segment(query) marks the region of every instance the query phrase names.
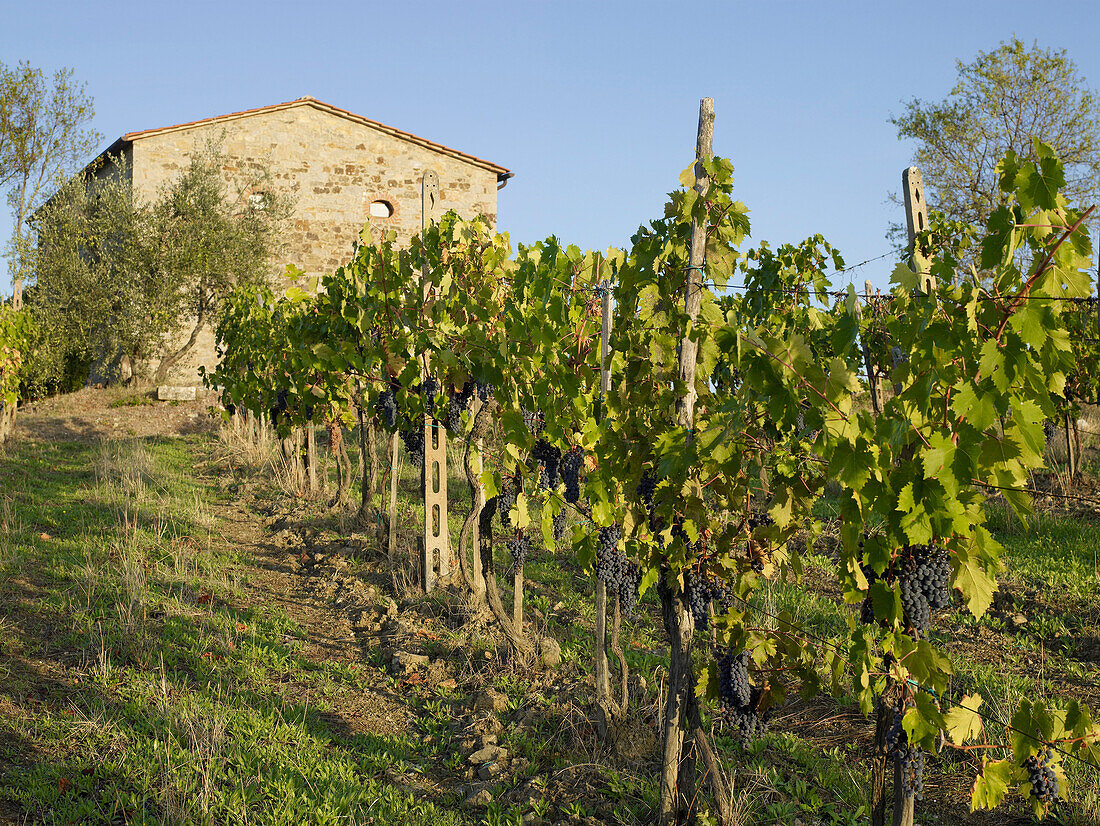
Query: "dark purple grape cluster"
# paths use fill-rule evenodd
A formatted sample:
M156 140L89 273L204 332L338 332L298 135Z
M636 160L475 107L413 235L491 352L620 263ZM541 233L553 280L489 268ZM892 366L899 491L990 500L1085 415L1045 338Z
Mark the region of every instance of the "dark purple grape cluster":
M541 412L530 411L525 408L521 407L521 413L525 426L530 433L537 436L545 429L545 415Z
M699 547L700 542L692 542L683 526L683 519L678 516L674 518L671 533L673 540L680 540L684 545L689 555L697 552Z
M659 481L657 475L648 469L645 469L636 488L636 494L642 501L648 513L652 511L654 494Z
M580 472L583 465L583 451L579 448L573 448L561 457L560 466L561 475L565 485L564 497L567 502L574 503L578 502L580 498Z
M378 395L375 405L377 414L385 428L392 431L396 427L398 415L398 411L394 389L391 387L383 391Z
M513 572L520 569L525 563L529 555L531 548L530 541L525 533L520 533L507 541L506 546L512 556L513 562Z
M708 606L710 602L710 594L709 583L697 572L690 570L685 573L685 586L688 605L694 619L697 630L706 630L708 626Z
M664 539L661 535L667 526L666 520L658 514L654 506L654 494L661 480L655 472L645 468L636 489L636 493L644 504L648 515L648 526L654 537L654 541L662 548L664 545Z
M488 401L493 395L496 389L495 385L485 383L479 380L474 380L475 390L480 401L484 403Z
M472 382L467 382L459 392L451 388L449 395L447 415L443 422L445 429L451 433L459 433L463 432L462 413L468 410L474 390Z
M627 617L631 616L638 600L642 574L640 567L632 561L624 559L626 569L622 572L620 583L616 589L623 614Z
M438 380L435 376L429 375L422 384L422 392L425 399L425 407L430 410L439 394L440 384Z
M623 613L627 616L631 615L636 604L641 580L641 568L617 550L617 545L622 535L620 526L613 525L599 530L596 557L595 572L599 580L605 583L608 591L618 595Z
M424 403L424 410L427 415L432 415L435 408L435 403L437 398L440 394L441 385L437 377L429 375L422 383L412 386L412 392L422 396Z
M869 592L861 604L860 617L861 624L871 624L875 622L875 618L873 606L873 601ZM879 578L873 567L867 564L861 564L861 570L868 583L868 587L876 582Z
M510 511L514 505L516 500L519 488L518 481L513 477L504 477L502 487L497 496L497 510L500 516L501 525L506 528L511 527Z
M931 628L931 612L947 606L950 602L950 566L946 552L934 546L911 546L898 567L902 606L908 623L920 637L926 638Z
M749 704L751 697L751 684L748 669L750 655L748 651L743 651L735 656L732 652L728 652L717 660L717 666L719 685L719 696L721 701L743 708Z
M735 654L730 650L717 660L720 712L724 721L735 730L742 744L746 744L766 732L771 714L770 709L761 714L759 708L763 690L751 684L748 668L750 656L746 650Z
M277 424L279 418L287 409L287 402L288 390L282 389L277 392L276 405L269 410L269 415L270 421L273 426Z
M532 449L531 457L538 465L540 469L540 484L544 489L551 490L556 489L561 480L560 467L562 457L560 449L543 439L538 439Z
M711 599L717 602L722 608L724 613L730 609L734 603L734 592L726 581L718 578L712 578L708 580L710 590Z
M613 575L618 567L617 562L617 556L622 556L618 553L617 545L621 537L621 526L614 524L608 527L600 528L598 532L598 540L595 570L597 577L606 584L611 585Z
M766 511L758 510L753 510L748 514L747 521L750 532L760 527L774 525L774 521Z
M312 421L315 407L312 405L306 404L308 405L304 405L304 412L306 421Z
M1058 779L1053 766L1053 751L1048 745L1037 755L1033 755L1026 759L1023 765L1028 774L1028 781L1031 787L1030 795L1045 804L1058 800L1060 791Z
M234 416L236 412L236 407L233 403L228 403L224 406L226 411L230 416Z
M903 789L907 798L923 799L923 785L924 751L918 747L910 745L902 723L905 710L897 708L886 736L887 753L900 765Z
M724 610L728 610L733 603L733 593L726 582L720 579L709 577L705 577L693 570L689 570L685 575L686 594L689 607L693 616L697 630L705 631L709 625L707 606L714 600L719 602Z
M552 530L553 538L557 541L561 540L564 536L568 525L568 517L564 508L554 515L552 522Z
M403 430L400 434L406 450L409 454L410 460L413 466L419 469L423 469L424 465L424 450L425 446L424 435L424 431L422 427L415 427L409 430Z

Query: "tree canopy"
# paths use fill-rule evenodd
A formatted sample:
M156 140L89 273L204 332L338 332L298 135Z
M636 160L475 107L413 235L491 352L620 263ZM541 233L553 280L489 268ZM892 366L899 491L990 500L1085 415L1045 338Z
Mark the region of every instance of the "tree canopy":
M1053 149L1065 167L1065 194L1070 203L1092 205L1100 195L1100 104L1065 51L1048 49L1013 39L988 52L981 52L969 63L957 61L958 79L947 97L939 101L909 100L902 115L890 118L900 138L917 142L913 162L921 168L930 206L974 227L982 227L1003 198L998 183L997 165L1009 150L1025 161L1039 162L1033 143L1035 138Z
M67 373L85 371L92 362L109 372L124 360L136 366L160 357L154 380L164 382L168 370L192 348L203 325L213 317L224 298L234 287L261 284L270 276L270 260L278 245L279 232L290 210L289 200L265 187L267 171L261 168L231 190L224 175L226 158L216 145L199 148L184 171L164 185L150 204L134 200L122 159L113 159L105 172L89 170L66 181L33 218L34 243L24 244L21 266L35 279L27 292L27 304L38 321L34 352L36 387L26 388L31 396L67 387Z
M24 265L28 259L26 245L30 242L25 229L25 222L47 197L95 148L103 136L87 127L94 114L92 100L85 92L83 83L75 82L71 68L59 69L50 80L42 71L23 61L12 69L0 64L0 188L5 188L14 219L13 235L9 252L13 286L13 304L18 308L22 299L22 284L29 275Z

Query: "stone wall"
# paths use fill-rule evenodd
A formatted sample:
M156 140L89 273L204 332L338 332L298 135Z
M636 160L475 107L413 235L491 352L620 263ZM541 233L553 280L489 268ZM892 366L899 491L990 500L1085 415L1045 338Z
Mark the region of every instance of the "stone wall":
M484 215L496 224L497 171L443 153L305 102L295 105L133 138L129 157L135 198L150 200L188 165L192 153L216 139L227 157L226 178L232 194L249 172L263 163L273 174L273 187L290 195L296 204L284 245L271 270L275 277L284 272L288 263L315 277L330 272L350 260L354 244L366 223L377 229L394 229L403 241L421 229L421 178L426 168L439 173L440 213L453 209L465 217ZM189 356L172 370L170 381L181 384L198 384L198 365L215 366L214 333L207 325ZM393 205L391 218L370 218L370 203L381 200ZM178 345L186 341L190 326Z

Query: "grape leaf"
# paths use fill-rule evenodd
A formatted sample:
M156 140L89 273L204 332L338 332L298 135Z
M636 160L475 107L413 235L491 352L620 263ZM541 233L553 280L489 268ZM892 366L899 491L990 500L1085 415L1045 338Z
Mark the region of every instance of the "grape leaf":
M982 720L978 711L983 701L981 695L974 695L965 695L959 705L953 707L945 714L945 727L948 735L954 745L964 745L968 740L975 739L982 733Z
M971 812L980 809L992 809L998 806L1005 798L1013 769L1012 764L1007 760L984 762L982 774L976 778L972 791L971 800Z

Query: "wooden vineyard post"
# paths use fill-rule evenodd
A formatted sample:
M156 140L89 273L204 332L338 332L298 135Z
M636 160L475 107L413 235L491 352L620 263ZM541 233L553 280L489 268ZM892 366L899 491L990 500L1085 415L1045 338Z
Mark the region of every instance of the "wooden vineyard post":
M693 621L684 595L676 584L660 582L663 619L670 645L668 694L662 728L662 748L659 808L659 826L690 822L695 807L696 759L694 673L692 658ZM685 332L679 348L678 378L685 390L675 403L675 423L685 430L690 440L694 425L694 406L698 395L694 385L699 343ZM704 285L703 273L707 228L693 221L688 266L685 273L685 313L689 325L694 323L701 309ZM694 188L700 198L705 196L711 183L703 162L712 156L714 115L713 98L703 98L700 102L697 138Z
M1063 422L1066 445L1068 469L1070 479L1076 478L1077 473L1077 459L1073 436L1073 427L1068 409L1063 412Z
M450 577L450 557L447 502L447 480L446 431L436 424L434 417L429 413L424 418L424 463L422 477L424 516L422 539L420 544L422 581L425 592L430 592L435 586L437 579ZM439 194L439 180L436 171L429 169L424 172L422 180L422 232L426 230L434 220L438 208ZM432 296L432 290L426 267L422 274L423 300L426 308ZM425 376L429 375L430 361L427 352L423 356ZM433 401L425 397L425 403L429 404Z
M483 604L486 597L485 571L483 566L480 522L480 518L473 520L471 528L471 570L472 586L476 600ZM468 438L475 439L474 450L470 458L472 474L479 479L482 471L482 455L484 440L479 434L475 437L474 432L479 432L478 427L483 403L475 392L471 412L471 420L475 428ZM471 490L471 498L484 509L484 490L479 481L477 491Z
M870 345L864 337L862 344L866 372L873 410L876 416L881 413L883 404L881 380L876 371L872 357ZM865 280L865 297L868 310L867 315L871 316L873 289L871 281Z
M606 583L597 577L595 599L596 616L595 621L595 674L597 701L602 709L610 709L610 699L609 664L606 647L607 631L607 592ZM601 356L601 376L600 380L601 412L603 407L603 398L610 389L610 354L611 304L609 283L604 281L602 301Z
M390 460L390 471L388 509L388 531L387 552L391 570L397 559L397 508L398 478L400 466L400 454L401 442L399 433L395 430L389 437L388 453Z
M305 433L306 447L305 451L306 459L306 488L310 493L316 494L318 490L317 459L316 440L315 428L311 420L305 427Z
M908 237L908 248L912 269L923 277L920 279L921 291L926 295L931 295L936 286L936 278L930 273L929 262L924 250L917 247L917 235L928 228L928 210L925 198L921 173L918 167L907 167L903 172L902 178Z
M918 293L932 297L937 286L936 279L930 272L929 260L924 250L918 246L918 234L928 228L928 214L920 170L916 167L909 167L902 172L908 239L908 250L912 269L920 275ZM878 826L885 823L885 782L888 757L886 753L885 735L892 722L894 707L904 701L904 694L892 680L888 680L887 687L880 700L876 724L875 752L872 776L874 780L872 795L872 823ZM914 826L915 798L905 794L900 763L894 762L894 799L893 826ZM896 363L904 354L891 354ZM901 391L896 385L894 391Z

